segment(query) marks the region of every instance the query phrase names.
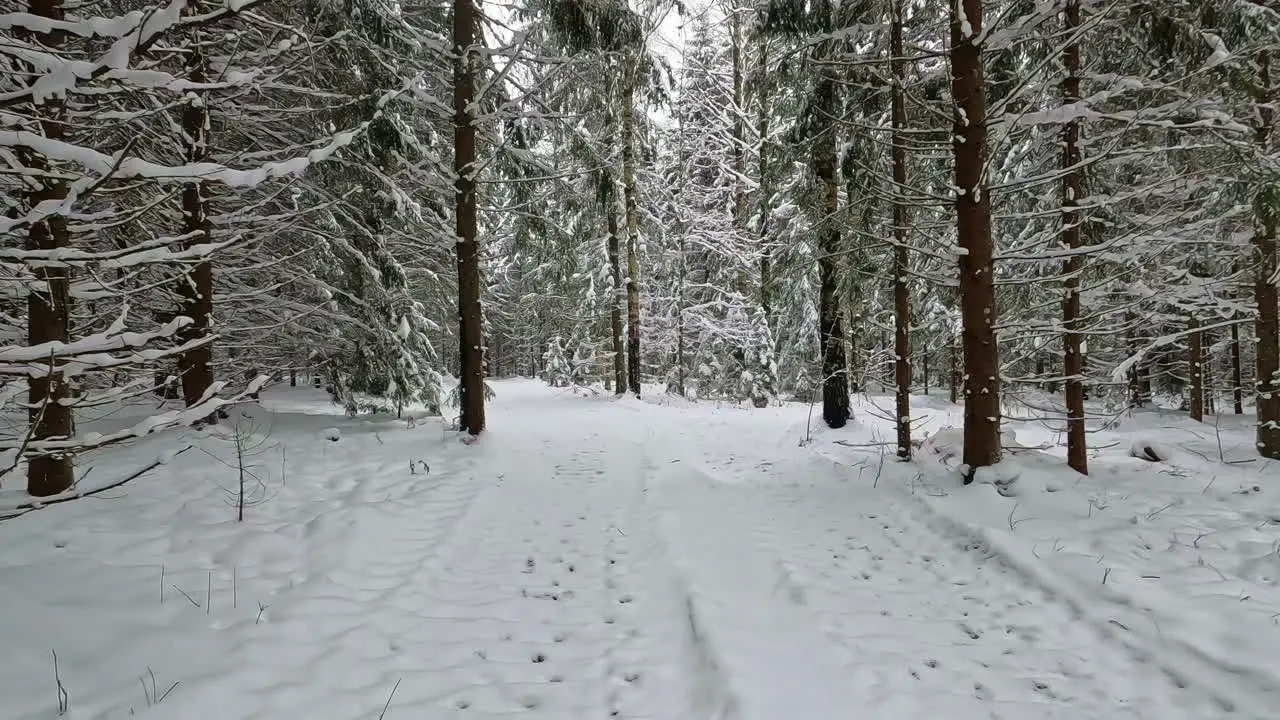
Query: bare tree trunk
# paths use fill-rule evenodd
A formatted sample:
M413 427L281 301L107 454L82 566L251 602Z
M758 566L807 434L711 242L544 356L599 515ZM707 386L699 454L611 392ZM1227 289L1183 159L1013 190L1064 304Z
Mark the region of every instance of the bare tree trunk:
M610 315L612 342L615 392L619 395L625 393L627 377L626 370L626 349L624 343L623 305L625 292L621 267L619 230L616 204L613 199L613 179L607 173L603 181L608 183L606 214L608 226L607 254L613 291L610 295Z
M475 174L476 134L471 107L474 100L474 53L476 14L474 0L454 0L453 39L455 58L454 87L454 104L456 251L457 256L460 370L460 430L476 437L486 426L484 391L485 362L481 299L481 286Z
M951 33L954 112L953 149L955 157L955 179L959 194L956 201L958 243L962 251L959 260L960 301L963 326L965 391L963 463L968 467L966 482L970 482L977 469L998 463L1001 458L1000 432L999 367L995 330L997 312L995 304L990 200L985 181L985 165L988 153L987 142L985 85L980 41L983 31L983 0L952 0Z
M1255 298L1257 309L1255 328L1257 343L1256 352L1255 403L1257 418L1256 445L1261 456L1280 460L1280 312L1275 278L1277 271L1277 220L1275 210L1269 207L1275 200L1273 196L1259 199L1257 225L1254 238L1255 269ZM1266 154L1269 150L1272 123L1274 119L1269 51L1263 50L1258 54L1259 88L1255 105L1259 122L1255 134L1259 154Z
M1187 357L1190 386L1190 417L1197 422L1203 422L1205 403L1202 336L1198 319L1193 316L1188 319L1188 348Z
M730 26L730 46L733 102L732 143L732 159L735 176L733 180L733 216L736 229L740 232L745 228L747 220L747 200L745 184L746 166L744 114L745 108L743 83L742 26L739 9L731 4L727 8Z
M819 323L823 381L823 419L830 428L844 427L850 416L850 406L845 339L837 283L836 256L840 249L840 231L837 218L839 186L837 174L836 97L838 85L831 77L824 77L817 91L818 97L826 108L818 113L826 125L825 130L815 141L813 162L815 173L823 189L822 211L823 217L819 230L819 274L820 278Z
M1233 324L1230 331L1231 335L1232 391L1234 414L1239 415L1243 414L1243 389L1239 329L1238 324Z
M28 345L69 341L71 300L69 270L60 267L36 266L32 270L37 282L32 284L28 296ZM69 395L65 379L61 372L51 372L44 377L30 377L28 389L30 441L72 437L74 433L74 417L72 408L62 403ZM34 454L28 456L27 491L32 496L47 497L70 489L74 483L74 466L70 455ZM33 207L43 202L64 200L69 192L66 183L54 175L46 158L33 151L22 151L22 165L32 172L28 180L32 188L27 194L28 205ZM71 246L66 217L59 213L30 224L26 241L27 250L52 250ZM64 101L56 95L36 102L32 110L44 137L54 141L65 140L66 134ZM59 21L65 17L61 0L30 0L30 14ZM56 53L65 43L63 32L55 31L33 35L35 40Z
M759 139L758 162L759 187L758 192L760 263L760 294L761 306L768 325L773 329L771 286L771 248L768 238L768 221L770 205L770 194L768 178L768 147L769 117L766 88L763 84L768 68L768 49L767 40L762 39L759 50L757 87L758 99L757 135Z
M959 361L960 352L954 334L950 339L948 347L949 353L949 399L952 404L958 403L959 397L960 374Z
M1071 253L1063 264L1065 295L1063 302L1065 401L1067 420L1067 463L1080 474L1088 475L1088 465L1083 372L1080 284L1084 265L1083 256L1077 252L1082 247L1081 216L1076 209L1080 198L1084 195L1082 161L1080 119L1073 117L1063 126L1062 181L1062 244ZM1079 102L1081 91L1079 43L1074 36L1080 28L1080 0L1066 0L1064 11L1064 30L1069 39L1063 53L1064 78L1062 87L1064 106Z
M627 300L627 382L629 391L638 398L641 394L640 335L639 258L639 237L636 201L635 174L634 88L630 75L633 71L629 68L624 71L628 76L624 83L622 103L623 139L622 149L624 194L627 231L627 266L628 270L626 282Z
M190 407L200 402L214 382L212 360L211 321L213 310L213 281L212 262L206 259L190 268L180 283L179 292L183 299L181 314L191 319L191 323L182 329L180 337L184 343L197 342L201 344L183 353L178 360L183 396L186 406ZM198 163L208 161L208 142L209 118L207 104L199 92L188 92L188 101L182 112L183 145L186 163ZM202 180L185 184L182 191L183 231L187 248L210 242L209 233L207 186ZM206 60L200 44L200 33L192 32L190 49L186 63L188 79L193 83L207 82ZM186 9L187 14L199 14L199 1L190 0ZM215 412L203 421L215 423L218 417Z
M896 423L897 455L900 460L909 460L911 456L911 433L910 400L912 377L910 358L910 303L908 283L909 258L906 244L908 212L905 196L907 177L907 164L904 132L906 128L906 116L904 92L905 72L902 1L895 0L892 7L891 38L891 62L893 75L891 119L893 131L892 145L893 205L894 259L895 351Z
M681 232L678 247L679 251L676 320L675 377L672 389L681 397L686 396L685 357L685 301L687 264L686 257L687 250L684 233Z

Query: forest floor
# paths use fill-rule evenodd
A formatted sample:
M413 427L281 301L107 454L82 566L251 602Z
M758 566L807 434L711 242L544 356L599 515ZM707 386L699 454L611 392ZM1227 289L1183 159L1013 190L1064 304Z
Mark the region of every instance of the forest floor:
M936 398L918 397L913 414L930 437L911 464L893 460L886 398L862 398L847 429L810 433L811 408L797 404L760 410L672 400L637 401L552 389L533 381L498 381L487 436L469 447L435 421L346 417L317 391L280 389L216 429L171 433L87 459L86 483L105 484L163 456L167 463L121 488L0 521L0 718L42 720L58 717L60 686L70 719L311 720L497 718L688 720L1274 718L1280 701L1280 499L1280 463L1249 462L1252 431L1245 419L1226 415L1201 425L1162 411L1132 413L1092 435L1091 477L1065 470L1056 430L1031 420L1016 421L1000 483L962 486L953 470L958 408ZM236 522L236 427L245 438L250 506ZM1151 464L1128 456L1133 443L1164 447L1169 460ZM134 421L120 413L93 422L105 428ZM19 496L0 489L0 506Z

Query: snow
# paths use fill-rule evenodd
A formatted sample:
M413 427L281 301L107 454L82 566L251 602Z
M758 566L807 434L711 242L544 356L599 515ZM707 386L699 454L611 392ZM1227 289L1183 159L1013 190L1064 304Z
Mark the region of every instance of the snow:
M384 718L624 718L768 720L920 719L1268 718L1280 697L1280 673L1271 661L1280 645L1279 501L1261 480L1277 468L1252 461L1250 418L1222 417L1216 430L1167 412L1136 412L1090 435L1092 477L1066 469L1057 429L1023 418L1006 418L1006 460L965 487L957 475L960 408L935 397L913 397L921 442L912 463L893 459L892 424L876 417L891 397L863 398L846 429L808 431L810 406L791 402L760 409L670 399L647 386L641 399L499 380L484 441L472 445L416 412L412 422L386 415L350 417L315 389L274 388L215 427L156 435L80 458L102 483L162 460L153 470L107 493L42 507L0 523L1 690L7 719L34 720L57 716L52 651L75 718L343 719ZM245 461L259 484L242 523L235 522L236 433L253 435ZM83 424L108 436L155 411L146 404ZM1176 450L1160 464L1129 457L1132 445L1157 440ZM7 477L3 498L19 494Z

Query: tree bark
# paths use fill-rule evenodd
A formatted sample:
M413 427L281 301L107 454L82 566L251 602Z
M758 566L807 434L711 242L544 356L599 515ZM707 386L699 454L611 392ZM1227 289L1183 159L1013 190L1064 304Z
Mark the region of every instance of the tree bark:
M622 103L623 139L623 179L627 234L627 266L628 270L626 283L627 301L627 382L629 391L638 398L641 394L640 338L639 253L639 239L635 176L634 88L631 78L632 68L624 71L629 78L624 82Z
M1128 383L1130 398L1130 406L1139 408L1144 407L1145 403L1143 388L1141 363L1135 362L1130 369L1128 375ZM1125 323L1128 328L1126 334L1129 355L1137 355L1136 340L1134 336L1134 326L1136 321L1132 313L1127 313Z
M819 325L823 380L823 417L826 424L833 429L845 426L850 416L850 406L847 361L842 316L838 294L836 258L840 248L841 236L837 218L839 186L837 172L836 94L839 86L831 77L825 77L816 91L820 101L819 122L824 123L823 132L815 139L814 170L822 189L822 221L819 227Z
M959 400L960 370L959 356L960 352L954 334L952 334L948 345L949 373L949 399L952 404L957 404Z
M994 289L990 199L985 180L985 164L988 156L987 141L985 84L980 40L983 32L983 0L951 0L952 88L954 107L953 149L955 158L955 183L959 193L956 202L958 244L960 248L959 276L964 356L964 442L963 461L968 470L965 482L971 482L977 469L998 463L1001 458L1000 434L999 367L995 328L997 316Z
M730 28L731 60L733 104L732 141L732 159L735 176L733 180L733 215L736 229L740 232L744 231L747 221L747 200L745 184L746 170L744 107L744 92L742 47L743 43L740 13L739 9L730 4L728 8Z
M1232 394L1234 414L1239 415L1243 414L1243 389L1239 330L1238 324L1232 324L1231 329Z
M1080 119L1073 117L1063 126L1062 139L1062 244L1070 253L1064 264L1063 337L1066 415L1067 419L1067 460L1069 467L1081 474L1088 475L1087 440L1086 436L1081 321L1080 285L1084 264L1083 256L1077 252L1083 246L1081 228L1082 217L1077 209L1079 200L1084 195ZM1064 105L1071 105L1081 100L1080 49L1075 35L1080 27L1080 0L1066 0L1064 11L1064 30L1069 39L1063 53L1064 80L1062 85Z
M1254 239L1256 322L1256 382L1255 404L1257 419L1256 445L1261 456L1280 460L1280 313L1275 279L1277 272L1277 199L1275 190L1264 191L1256 201L1257 217ZM1263 49L1257 59L1259 88L1255 105L1258 121L1255 136L1259 154L1264 155L1270 150L1271 128L1274 118L1269 51Z
M184 402L188 408L199 403L213 384L211 325L214 292L212 262L206 258L192 266L180 282L179 293L183 300L180 312L192 321L180 331L180 338L184 343L197 342L201 344L182 354L178 360ZM182 113L181 120L185 161L189 163L207 162L209 155L209 111L204 97L200 92L190 91ZM204 181L184 183L181 199L185 245L188 249L210 241L210 224L208 218L208 187ZM191 36L191 46L186 62L187 77L193 83L207 82L207 69L199 32L195 30ZM199 0L189 0L185 13L194 15L199 13ZM204 422L216 423L218 415L213 412Z
M610 296L610 317L612 340L614 379L615 394L621 395L626 392L627 377L626 368L626 350L624 339L623 305L625 296L625 290L621 268L619 227L614 193L613 177L607 173L603 182L610 184L603 196L607 198L607 205L606 209L608 229L607 244L607 254L613 291Z
M474 0L454 0L453 42L455 57L454 80L454 104L456 252L457 257L460 369L460 430L476 437L486 426L484 391L484 343L483 334L475 172L476 150L476 134L471 106L474 100L474 33L477 19Z
M1198 319L1193 316L1188 319L1188 348L1187 357L1190 386L1190 417L1197 422L1203 422L1205 403L1202 336Z
M768 146L769 118L766 88L763 83L767 76L768 58L768 45L766 39L761 39L758 62L757 98L758 169L759 182L758 195L759 221L760 283L760 301L768 326L773 329L771 285L771 274L772 249L768 239L768 222L770 207L770 184L768 180Z
M910 400L912 377L910 358L910 301L908 283L909 259L906 243L907 237L908 211L905 196L907 177L907 164L905 142L906 116L904 90L905 75L902 0L895 0L892 7L891 36L891 63L893 75L891 107L893 196L894 271L896 423L897 455L900 460L909 460L911 456L911 433Z
M28 345L69 341L71 300L69 271L65 268L38 266L31 269L35 278L28 295ZM74 417L72 408L60 402L70 396L63 374L54 370L59 364L51 358L53 366L45 377L30 377L28 389L30 441L36 442L74 436ZM32 496L45 497L66 491L74 485L74 468L71 455L31 453L27 459L27 491ZM49 161L38 153L23 151L22 165L31 172L32 189L26 194L30 208L47 201L58 201L67 198L67 184L54 176ZM66 217L60 214L47 217L30 225L26 242L27 250L50 250L71 246ZM51 96L35 103L32 114L39 120L40 132L49 140L60 141L66 138L65 107L62 99ZM64 19L62 0L30 0L29 11L34 15L55 20ZM65 36L57 30L33 35L34 41L57 53L65 43Z

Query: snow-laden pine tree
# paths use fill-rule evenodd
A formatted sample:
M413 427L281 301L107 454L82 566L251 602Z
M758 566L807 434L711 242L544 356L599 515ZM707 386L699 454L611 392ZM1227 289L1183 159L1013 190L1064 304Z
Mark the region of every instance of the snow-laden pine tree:
M564 342L561 336L557 335L552 337L543 356L543 367L542 374L543 378L550 386L559 388L571 386L573 380L573 367L567 354Z

